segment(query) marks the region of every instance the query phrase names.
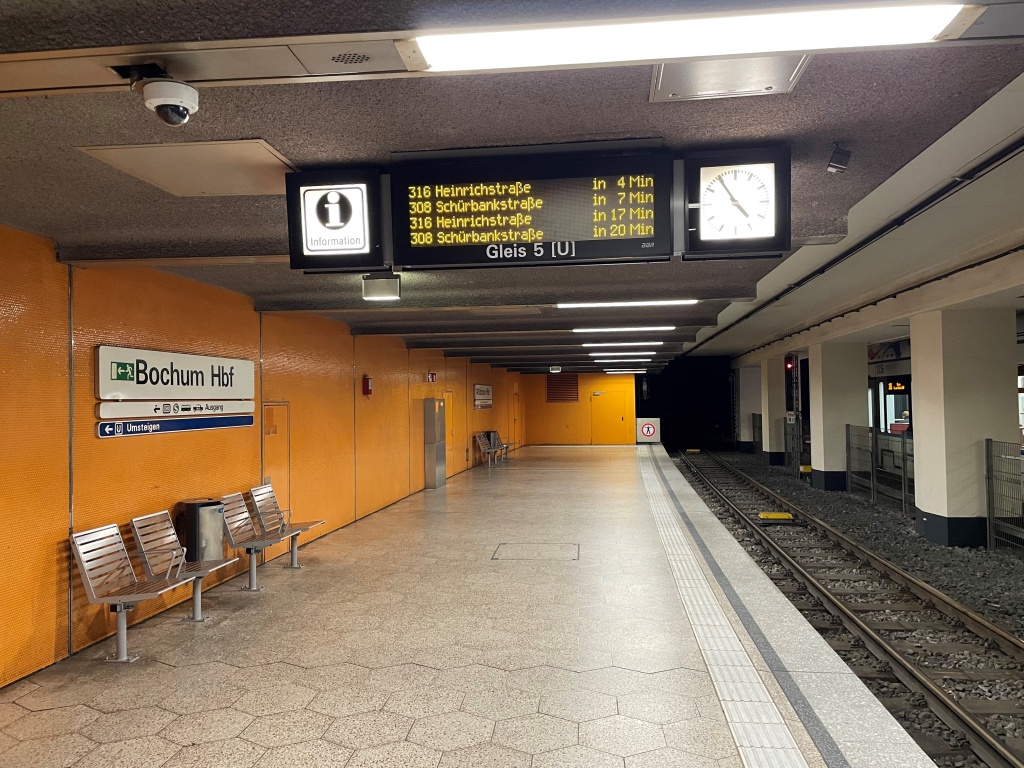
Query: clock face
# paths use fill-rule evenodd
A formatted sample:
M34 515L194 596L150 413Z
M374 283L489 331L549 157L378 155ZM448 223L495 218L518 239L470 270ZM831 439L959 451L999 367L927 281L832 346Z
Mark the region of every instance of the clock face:
M699 222L698 232L701 241L760 239L774 237L776 228L775 168L773 163L700 167Z

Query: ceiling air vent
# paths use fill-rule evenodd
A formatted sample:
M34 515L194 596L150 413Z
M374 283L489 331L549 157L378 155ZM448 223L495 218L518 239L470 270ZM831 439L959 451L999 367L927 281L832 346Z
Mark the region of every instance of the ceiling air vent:
M372 59L369 55L362 53L341 53L331 57L331 61L341 64L352 65L364 64L370 61Z
M729 98L747 96L784 94L793 91L811 56L796 54L785 54L772 56L688 61L661 64L655 67L651 85L650 102L658 102Z
M391 40L378 40L380 41L338 42L288 45L289 49L311 75L350 74L354 73L407 71L406 63Z
M547 402L578 402L578 374L547 374L546 399Z

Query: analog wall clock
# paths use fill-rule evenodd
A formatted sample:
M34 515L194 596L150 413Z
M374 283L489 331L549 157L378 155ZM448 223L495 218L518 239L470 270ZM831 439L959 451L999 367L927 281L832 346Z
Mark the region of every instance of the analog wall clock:
M716 257L778 255L790 248L789 203L789 152L786 147L736 150L689 155L685 158L687 230L685 254L692 257Z

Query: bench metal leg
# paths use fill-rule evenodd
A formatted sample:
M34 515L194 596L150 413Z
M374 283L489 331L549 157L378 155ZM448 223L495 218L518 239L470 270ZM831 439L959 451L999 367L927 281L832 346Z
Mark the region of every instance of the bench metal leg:
M257 584L257 576L256 572L257 564L256 560L258 552L257 550L247 550L248 558L248 585L241 587L242 591L260 592L264 589Z
M290 537L290 563L284 568L295 569L301 569L304 567L298 563L298 543L297 545L298 535Z
M192 615L182 619L182 621L200 623L208 620L208 616L204 617L202 613L202 579L198 578L192 581Z
M127 611L135 606L116 605L112 605L111 610L116 613L116 650L115 655L106 657L105 661L110 662L130 663L135 661L140 657L136 656L130 656L127 651L127 622L126 617Z

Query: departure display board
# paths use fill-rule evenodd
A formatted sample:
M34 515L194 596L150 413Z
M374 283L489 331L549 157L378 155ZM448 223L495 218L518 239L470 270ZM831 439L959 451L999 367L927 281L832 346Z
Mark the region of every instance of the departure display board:
M497 266L663 260L671 256L670 205L672 179L670 159L666 155L647 154L621 157L501 157L469 162L419 163L395 167L391 178L394 264L407 268L451 266Z

